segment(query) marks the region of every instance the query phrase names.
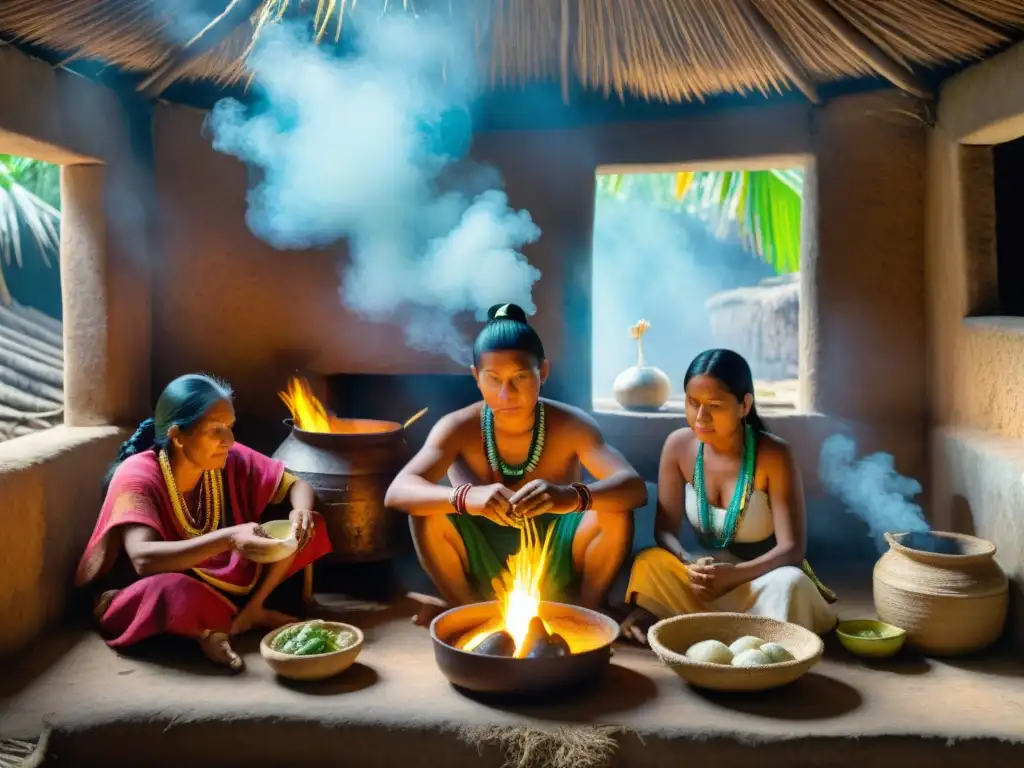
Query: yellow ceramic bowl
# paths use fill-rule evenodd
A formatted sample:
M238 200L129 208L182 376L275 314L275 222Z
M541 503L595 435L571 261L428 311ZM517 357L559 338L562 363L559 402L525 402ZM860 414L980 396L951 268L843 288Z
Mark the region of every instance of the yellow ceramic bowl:
M905 630L877 620L864 620L841 621L836 629L836 634L843 646L852 653L859 656L871 658L885 658L893 656L901 650L906 638Z
M334 652L307 656L300 656L283 653L272 648L271 643L276 635L295 624L286 625L270 632L262 640L260 646L261 654L271 668L281 677L301 681L314 681L327 679L343 672L353 665L361 650L364 642L364 635L360 629L350 624L316 620L314 621L334 631L346 631L354 634L354 640L351 645ZM296 622L302 624L315 622Z
M290 520L274 520L261 524L263 528L271 538L277 540L276 544L261 555L249 558L255 562L264 564L277 562L290 556L298 549L298 543L293 534L293 527Z

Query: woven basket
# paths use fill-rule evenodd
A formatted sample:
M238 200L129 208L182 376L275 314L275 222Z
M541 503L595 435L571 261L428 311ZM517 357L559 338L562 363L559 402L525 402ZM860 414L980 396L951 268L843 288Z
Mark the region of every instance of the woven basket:
M720 691L762 691L789 684L805 674L820 660L824 646L819 636L801 626L768 618L738 613L704 613L683 615L662 620L650 628L648 635L649 644L662 661L685 681L693 686ZM706 640L718 640L728 645L745 635L756 636L766 641L780 644L794 656L794 660L761 667L735 667L694 661L685 656L685 651L695 643Z
M906 534L884 534L891 548L875 564L873 576L873 591L876 610L881 620L907 630L907 644L925 653L937 656L951 656L979 651L999 638L1003 634L1008 608L1008 579L994 559L996 545L984 539L955 533L934 532L930 535L953 542L962 554L937 554L905 546L900 542Z

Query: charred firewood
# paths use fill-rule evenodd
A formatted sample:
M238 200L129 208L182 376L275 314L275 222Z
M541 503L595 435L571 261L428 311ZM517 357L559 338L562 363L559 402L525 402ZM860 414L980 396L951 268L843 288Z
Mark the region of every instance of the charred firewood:
M511 636L505 631L498 631L489 635L474 649L473 653L481 655L493 656L511 658L515 652L515 642Z

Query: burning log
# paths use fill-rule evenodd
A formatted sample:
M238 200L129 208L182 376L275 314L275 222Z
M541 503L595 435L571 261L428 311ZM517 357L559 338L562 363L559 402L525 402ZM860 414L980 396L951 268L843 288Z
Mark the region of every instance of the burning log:
M514 656L516 648L515 641L510 634L503 630L494 632L483 639L480 643L472 652L481 655L494 656L510 658Z
M524 658L551 658L569 655L571 652L567 643L560 635L549 633L543 622L538 616L534 616L529 623L527 633L523 642Z

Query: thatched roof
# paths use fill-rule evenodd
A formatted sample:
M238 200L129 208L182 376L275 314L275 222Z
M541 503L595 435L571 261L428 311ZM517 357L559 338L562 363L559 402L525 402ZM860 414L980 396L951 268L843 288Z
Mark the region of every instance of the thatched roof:
M54 426L63 422L63 338L61 322L33 309L12 302L9 306L0 305L0 441Z
M928 91L913 71L981 57L994 47L1024 37L1024 3L1020 0L474 0L390 0L390 4L459 9L477 15L481 60L492 85L511 86L538 80L561 81L565 97L576 87L667 102L689 101L720 93L768 92L796 87L816 101L817 85L841 79L882 75L909 92L925 95ZM108 62L124 71L143 75L141 87L156 96L172 82L202 80L231 85L246 78L244 59L261 11L284 8L289 14L325 11L336 17L357 0L54 0L1 0L0 34L70 56ZM387 4L389 0L359 0L359 4Z

